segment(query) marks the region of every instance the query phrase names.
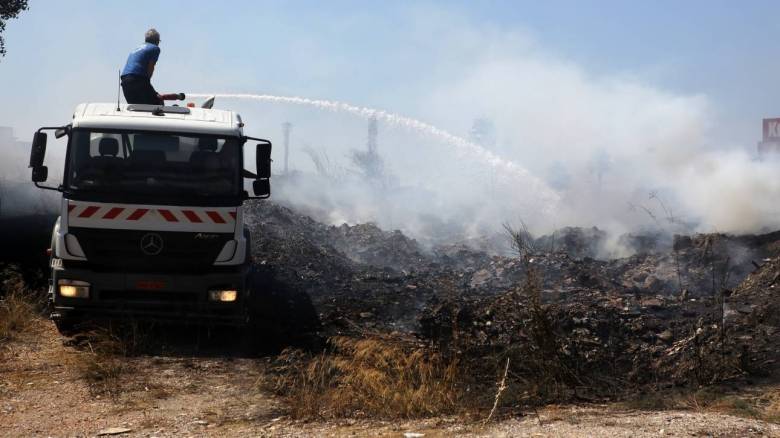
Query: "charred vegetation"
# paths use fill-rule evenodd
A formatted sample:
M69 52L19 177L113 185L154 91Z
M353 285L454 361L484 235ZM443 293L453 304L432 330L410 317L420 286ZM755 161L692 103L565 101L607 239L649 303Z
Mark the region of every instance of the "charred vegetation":
M309 418L372 414L386 417L441 414L455 411L488 412L497 399L498 409L525 409L549 403L585 401L632 400L676 388L714 387L725 382L748 382L775 376L777 355L772 334L776 328L771 297L777 274L777 233L755 236L703 235L669 237L659 236L630 236L639 246L652 250L617 259L596 259L605 234L597 230L567 229L536 239L525 229L506 228L515 256L494 255L464 246L426 248L399 233L386 232L369 225L328 227L279 205L265 204L252 208L256 228L255 263L273 266L283 287L307 293L319 317L317 336L325 341L321 350L287 349L277 365L274 388L295 406L294 415ZM342 346L365 342L393 357L405 355L394 349L408 341L419 346L420 361L437 358L441 382L448 382L448 398L437 408L414 408L371 410L364 401L355 405L335 403L332 398L364 400L366 388L349 372L362 373L353 351ZM393 364L413 373L417 363ZM505 390L496 398L496 382L504 381ZM384 376L389 370L372 371Z

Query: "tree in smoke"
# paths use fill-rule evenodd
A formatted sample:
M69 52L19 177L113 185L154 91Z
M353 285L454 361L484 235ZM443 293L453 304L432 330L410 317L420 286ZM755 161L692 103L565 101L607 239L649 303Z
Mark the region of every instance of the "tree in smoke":
M378 182L382 180L384 176L384 163L381 157L376 153L367 151L353 150L351 159L360 174L367 180L374 182Z
M7 20L15 18L23 11L28 9L28 0L2 0L0 3L0 56L5 56L6 52L4 39L2 35L5 29Z

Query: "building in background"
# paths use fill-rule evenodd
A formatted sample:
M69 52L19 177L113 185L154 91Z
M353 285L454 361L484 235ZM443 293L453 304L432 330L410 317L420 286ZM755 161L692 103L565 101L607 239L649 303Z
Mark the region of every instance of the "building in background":
M758 144L758 153L760 158L763 158L770 154L776 154L780 153L780 118L767 118L763 120L763 139Z
M15 142L16 138L14 137L13 128L4 126L0 126L0 145L4 146L8 146L11 142Z
M0 163L0 219L5 219L16 216L45 215L53 214L56 210L59 200L57 192L36 189L31 180L31 173L28 167L31 144L31 141L23 141L15 137L13 128L5 126L0 126L0 155L2 159ZM52 181L62 177L60 175L50 175Z
M0 165L0 180L28 181L29 177L28 164L31 141L22 141L15 137L13 127L0 126L0 151L2 151L3 161Z

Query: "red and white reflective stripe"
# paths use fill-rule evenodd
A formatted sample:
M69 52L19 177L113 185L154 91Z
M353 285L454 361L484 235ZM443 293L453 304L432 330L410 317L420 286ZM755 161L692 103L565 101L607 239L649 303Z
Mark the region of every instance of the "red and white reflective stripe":
M78 217L84 218L88 218L92 216L93 214L99 210L99 207L93 206L88 206L82 210Z
M225 221L221 215L217 212L215 211L211 211L207 210L206 213L209 218L215 223L221 223L219 224L225 223Z
M102 217L104 219L114 219L125 210L124 208L114 207L113 206L110 210L105 213Z
M171 222L178 222L178 220L174 214L169 210L165 209L158 209L157 211L161 214L166 221Z
M69 218L133 221L138 221L150 216L151 212L157 212L166 222L175 223L180 222L196 224L206 223L223 224L237 221L237 211L228 211L183 209L163 208L158 209L148 208L132 208L75 204L68 204Z
M150 210L148 209L138 208L133 211L126 219L127 220L135 221L140 219Z
M184 215L190 222L195 223L201 223L203 222L196 212L191 210L181 210Z

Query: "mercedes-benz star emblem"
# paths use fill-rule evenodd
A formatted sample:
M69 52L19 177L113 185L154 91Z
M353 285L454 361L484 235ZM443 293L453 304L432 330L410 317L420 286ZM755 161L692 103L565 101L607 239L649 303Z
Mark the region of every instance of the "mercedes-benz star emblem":
M163 247L163 241L162 237L158 234L154 233L147 233L142 237L140 241L140 245L141 249L144 254L152 256L157 255L162 251Z

